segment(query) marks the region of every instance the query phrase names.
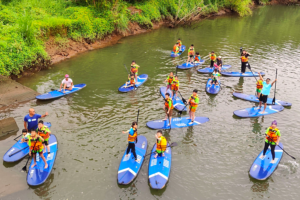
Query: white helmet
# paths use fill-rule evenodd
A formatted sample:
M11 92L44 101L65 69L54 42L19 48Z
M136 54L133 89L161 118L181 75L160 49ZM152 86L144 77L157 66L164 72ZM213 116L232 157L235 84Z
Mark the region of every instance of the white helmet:
M223 57L219 56L217 57L221 59Z

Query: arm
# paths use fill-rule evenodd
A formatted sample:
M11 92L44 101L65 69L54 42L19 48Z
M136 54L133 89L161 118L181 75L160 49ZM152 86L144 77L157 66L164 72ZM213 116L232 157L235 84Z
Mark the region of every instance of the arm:
M172 104L170 100L168 106L168 112L167 113L169 114Z
M260 78L260 80L264 81L264 80L260 73L258 73Z
M41 142L44 142L44 139L40 136L38 136Z
M42 114L40 118L44 118L44 117L48 116L48 112L46 112L43 116Z
M60 86L59 90L60 92L63 85L63 83L61 83Z
M24 130L25 128L28 132L27 127L27 123L24 119Z
M129 133L130 130L126 130L128 131L122 131L123 134Z
M279 136L277 140L276 145L278 145L280 141L281 136Z
M272 83L271 85L273 86L273 85L277 80L276 78Z

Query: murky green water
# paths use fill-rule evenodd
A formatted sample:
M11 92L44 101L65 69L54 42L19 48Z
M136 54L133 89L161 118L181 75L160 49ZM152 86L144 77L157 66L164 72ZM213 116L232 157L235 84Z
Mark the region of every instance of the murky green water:
M234 16L228 16L196 23L191 26L174 29L164 28L148 33L123 39L116 45L86 53L56 65L52 69L40 72L34 76L19 81L38 92L44 93L58 87L64 75L68 72L75 83L86 83L87 87L75 94L53 101L43 102L31 101L16 108L9 109L0 114L0 118L11 116L15 118L20 128L23 128L23 118L30 107L34 107L38 113L50 112L46 120L52 123L52 133L56 134L59 148L54 170L46 183L41 186L33 188L26 185L26 174L19 172L27 160L12 164L3 163L0 167L0 199L7 199L214 199L300 199L299 183L300 179L299 164L300 137L298 131L300 105L298 99L300 94L298 84L300 45L300 6L270 6L256 9L252 16L241 18ZM136 119L137 110L140 109L139 134L146 136L150 147L155 143L154 135L156 131L146 128L146 121L164 118L163 102L159 92L168 73L187 57L186 51L181 57L174 60L169 56L171 47L179 36L185 45L194 44L197 51L204 57L212 50L224 57L224 63L234 66L227 71L240 71L239 47L243 46L253 55L249 61L254 71L263 71L273 80L275 76L275 69L278 68L277 98L291 102L293 106L277 114L255 119L240 119L232 115L234 110L251 107L253 103L233 98L232 89L224 87L216 97L205 93L205 85L208 76L197 73L196 69L185 71L178 71L182 94L187 98L195 87L200 91L200 104L196 116L208 116L211 122L190 128L175 129L163 132L168 140L180 144L173 149L172 169L170 179L165 189L158 191L150 189L148 182L148 157L136 179L129 187L119 187L116 180L119 163L127 144L127 136L120 132L129 128L132 121ZM297 158L297 162L285 155L275 173L267 181L255 181L249 177L248 171L254 159L262 149L264 144L264 132L274 118L278 121L278 125L282 133L282 142L289 153ZM124 94L118 93L117 88L124 83L127 75L122 63L129 65L134 58L141 67L139 72L149 74L149 80L135 92ZM233 87L236 91L251 94L255 92L255 78L232 78L222 77L224 84ZM0 142L0 157L8 150L13 144L14 135Z

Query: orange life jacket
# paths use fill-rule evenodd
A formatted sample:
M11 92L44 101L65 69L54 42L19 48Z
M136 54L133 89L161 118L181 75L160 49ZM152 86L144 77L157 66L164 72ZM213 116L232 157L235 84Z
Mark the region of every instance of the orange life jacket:
M277 142L278 137L276 133L278 133L276 132L280 130L277 128L273 129L272 127L269 127L269 132L267 134L266 139L270 142Z
M181 47L182 46L182 42L180 40L176 40L178 41L176 42L180 44L177 46Z
M179 81L177 80L178 81L174 80L171 88L173 91L178 91L179 85Z
M31 137L29 138L31 146L30 144L30 150L33 151L37 152L38 151L43 149L43 145L39 138L34 139Z
M189 54L188 52L189 57L191 55L193 55L194 57L195 53L194 49L190 49Z
M263 87L262 81L260 80L258 80L256 86L257 84L257 89L262 89Z
M165 151L167 147L167 141L165 137L161 136L160 138L162 139L160 141L159 144L157 139L156 143L156 150L159 151Z
M241 59L242 62L248 62L248 58L244 56L242 56Z
M138 70L136 66L136 64L132 66L131 67L131 72L134 73L138 72Z
M171 85L174 79L174 77L172 77L168 76L168 83Z
M136 140L137 136L137 129L133 128L132 128L134 132L134 134L132 135L128 134L128 141L130 142L134 142Z
M212 53L211 55L210 53L210 59L213 61L217 60L216 59L216 54Z
M171 109L175 108L173 106L173 104L172 99L170 97L167 99L165 99L165 107L168 108L169 108L169 102L171 101Z
M131 79L130 80L130 85L135 84L135 78Z
M195 100L197 98L199 98L197 94L195 98L194 96L195 99L192 99L191 100L192 95L193 96L192 94L190 98L191 99L190 101L189 103L191 107L197 107L198 106L195 102Z
M38 130L38 134L44 139L48 139L50 136L49 132L40 130Z
M200 62L200 58L199 60L200 56L195 56L195 60L196 62Z

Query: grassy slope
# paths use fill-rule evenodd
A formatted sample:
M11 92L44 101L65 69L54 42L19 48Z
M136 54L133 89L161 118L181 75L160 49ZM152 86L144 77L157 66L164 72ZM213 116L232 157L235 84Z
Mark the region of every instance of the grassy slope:
M57 46L63 46L66 42L66 38L70 38L76 41L80 41L84 40L89 43L102 38L106 35L110 34L115 30L121 33L126 32L129 22L136 22L140 25L146 28L152 28L152 21L159 21L163 19L168 19L174 21L187 18L192 11L198 12L200 7L203 15L213 12L217 12L219 8L227 7L233 9L242 16L252 13L249 7L251 0L136 0L105 0L0 0L0 74L7 76L13 74L17 75L22 71L24 67L29 67L36 64L44 63L50 58L45 50L44 44L50 36L54 36ZM127 9L127 8L133 6L141 11L134 13Z

